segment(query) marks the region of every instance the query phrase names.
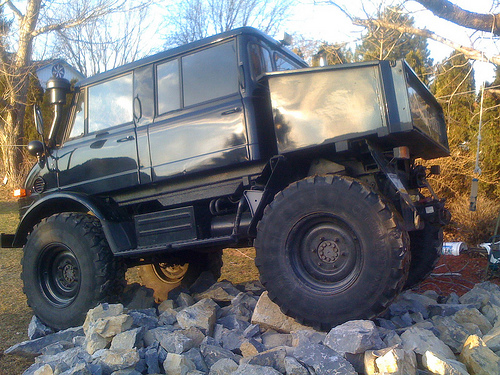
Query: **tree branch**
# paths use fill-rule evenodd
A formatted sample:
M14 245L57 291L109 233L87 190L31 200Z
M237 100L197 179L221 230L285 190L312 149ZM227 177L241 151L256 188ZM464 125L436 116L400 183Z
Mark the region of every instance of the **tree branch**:
M420 29L415 27L397 24L385 21L372 19L368 20L355 18L352 22L356 25L367 27L381 27L396 30L402 33L407 33L416 35L431 39L448 46L464 54L465 57L473 60L489 62L500 66L500 55L495 55L487 58L482 52L470 47L467 47L439 35L427 29Z
M500 35L500 14L484 14L468 11L461 8L447 0L415 0L429 10L434 14L439 17L464 27L487 32L491 32L495 35Z
M17 20L21 20L24 17L22 13L19 10L12 2L11 0L5 0L0 3L0 6L7 4L7 5L16 16L19 19Z

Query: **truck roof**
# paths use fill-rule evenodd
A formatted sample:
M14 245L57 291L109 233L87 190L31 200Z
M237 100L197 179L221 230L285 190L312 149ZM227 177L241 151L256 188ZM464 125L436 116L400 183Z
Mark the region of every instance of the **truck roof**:
M245 35L254 36L265 41L272 46L280 49L293 59L307 66L307 64L301 58L291 51L285 48L277 41L266 34L252 27L247 26L234 29L229 31L205 38L177 47L158 53L101 73L95 75L82 80L77 83L76 87L88 86L93 84L127 72L142 66L146 65L185 53L199 48L205 46L239 35Z

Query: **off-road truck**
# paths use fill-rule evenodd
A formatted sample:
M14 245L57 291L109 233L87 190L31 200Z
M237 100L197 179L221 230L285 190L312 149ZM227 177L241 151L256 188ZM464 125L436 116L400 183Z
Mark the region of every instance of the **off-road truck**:
M252 28L240 28L136 61L77 83L68 116L62 111L70 83L54 77L47 85L55 111L48 139L29 143L29 151L39 159L27 177L20 203L20 223L16 233L2 236L2 247L24 247L22 278L29 305L43 322L58 329L81 323L87 310L112 295L122 284L126 267L140 266L143 283L154 288L158 299L166 298L166 291L180 284L190 285L203 270L220 277L222 248L254 245L261 282L284 312L307 324L328 327L350 319L371 318L384 311L401 290L420 281L433 269L442 241L442 228L449 220L449 214L426 180L429 174L439 172L437 167L427 168L414 161L448 156L446 129L440 105L404 61L380 61L312 68L280 43ZM40 111L35 110L37 129L43 134Z

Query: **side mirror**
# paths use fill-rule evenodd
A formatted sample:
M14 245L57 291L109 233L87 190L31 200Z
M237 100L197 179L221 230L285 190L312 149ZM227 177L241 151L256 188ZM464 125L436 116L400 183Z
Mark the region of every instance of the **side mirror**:
M37 132L43 137L43 120L42 113L39 106L35 104L34 109L34 118Z
M28 146L27 146L29 154L38 158L40 158L44 153L44 146L42 142L37 140L35 140L30 142L29 142Z

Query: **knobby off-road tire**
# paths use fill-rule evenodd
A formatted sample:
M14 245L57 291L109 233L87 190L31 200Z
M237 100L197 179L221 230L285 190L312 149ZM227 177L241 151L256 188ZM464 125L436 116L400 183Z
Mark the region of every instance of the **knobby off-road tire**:
M303 323L326 329L352 319L369 319L384 311L401 290L405 282L409 265L408 234L401 228L399 216L393 213L377 194L356 180L338 176L315 176L296 182L277 194L273 202L269 204L259 225L256 241L256 264L260 273L261 281L268 291L270 298L281 307L282 311Z
M407 289L414 287L430 275L440 258L441 254L443 239L443 231L441 226L436 226L426 223L426 224L423 230L409 232L410 242L411 260L408 278L404 288Z
M181 285L188 287L194 283L202 272L207 271L211 272L216 280L221 277L222 261L222 250L218 250L213 252L203 253L194 252L186 259L186 263L174 259L169 263L157 263L145 265L137 267L139 276L141 280L141 284L149 288L154 290L155 301L160 302L168 299L168 293L172 290Z
M32 307L36 315L47 325L56 329L64 329L82 324L88 310L119 292L124 283L125 268L121 262L115 260L103 233L101 225L98 219L90 215L78 213L61 213L42 220L32 231L24 248L22 267L23 290L27 297L28 305Z

